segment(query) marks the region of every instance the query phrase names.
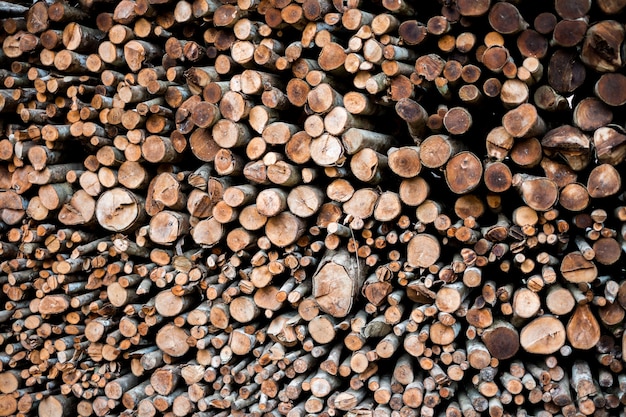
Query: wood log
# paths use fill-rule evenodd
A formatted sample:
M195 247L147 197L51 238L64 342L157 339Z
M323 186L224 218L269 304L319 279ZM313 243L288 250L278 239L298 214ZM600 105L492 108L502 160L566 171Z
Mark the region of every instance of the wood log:
M554 53L551 58L548 67L548 83L558 92L563 93L572 92L581 85L585 78L586 72L584 67L579 60L564 49L561 49Z
M622 160L622 134L618 131L609 127L599 127L594 133L593 141L600 162L614 164L617 162Z
M624 34L623 28L619 27L614 20L605 20L593 25L588 28L582 48L581 59L584 63L599 72L610 72L615 71L624 65L620 57L615 55L615 47L623 42ZM606 48L604 52L601 48Z
M587 188L591 197L594 198L601 198L616 194L621 189L621 181L618 171L611 165L607 164L603 164L595 167L588 176Z
M434 264L438 261L440 254L440 245L438 241L434 236L426 234L418 234L410 240L407 249L408 250L407 261L411 266L418 267L428 267Z
M519 190L525 203L530 207L539 211L547 211L556 203L559 195L558 188L554 182L546 178L522 176L520 174L516 174L513 178L512 185Z
M361 262L356 260L346 251L340 252L328 252L320 262L317 270L313 278L313 296L322 310L334 317L345 317L350 311L359 287L360 287L364 279L366 271L364 266Z
M567 338L573 347L584 350L587 350L593 347L599 341L600 333L599 323L587 305L579 305L576 308L567 325Z
M498 322L494 322L494 324L484 331L482 336L482 340L492 356L498 359L505 359L510 358L515 355L519 348L520 342L519 336L517 331L511 324L502 321Z
M509 134L514 137L519 138L523 137L525 138L539 136L546 132L545 123L538 115L536 108L530 104L526 103L506 113L503 117L502 124Z
M520 333L520 343L523 349L530 353L551 354L559 350L565 344L565 328L561 322L553 316L545 315L534 320L525 326Z
M96 217L100 225L105 228L112 231L125 231L138 226L142 219L144 211L143 202L141 198L127 190L120 188L115 188L102 194L96 204Z
M458 194L464 194L470 192L478 186L483 173L483 168L482 164L475 154L465 151L457 154L451 158L446 165L445 173L446 175L446 181L451 191Z

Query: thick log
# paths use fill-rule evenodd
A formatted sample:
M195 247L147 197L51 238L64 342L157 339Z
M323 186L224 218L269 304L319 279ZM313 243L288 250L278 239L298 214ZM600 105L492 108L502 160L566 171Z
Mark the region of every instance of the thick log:
M468 151L464 151L457 154L451 158L446 165L445 173L446 181L451 191L458 194L464 194L472 191L479 185L483 172L483 167L481 162L476 155Z
M96 204L96 217L100 225L108 230L119 232L128 230L138 226L144 217L145 212L144 209L143 199L127 190L120 188L116 188L105 192L101 195Z
M625 34L624 29L615 20L604 20L589 27L585 35L585 39L582 46L581 57L582 62L599 72L610 72L615 71L624 66L623 58L617 52L623 42Z
M604 198L616 194L621 188L621 178L617 170L611 165L607 164L603 164L595 167L588 176L587 187L589 194L592 198Z
M426 268L434 264L438 261L440 254L440 245L438 241L434 236L426 234L419 234L411 239L407 247L408 254L407 255L407 262L412 266Z
M546 178L516 174L513 178L512 185L518 189L524 201L527 205L535 210L542 211L546 211L553 207L557 202L559 194L557 185L553 181Z
M559 319L552 316L544 315L534 320L525 326L520 333L520 344L524 350L530 353L543 354L551 354L559 350L565 344L565 328Z
M582 350L589 350L598 343L600 336L600 328L598 322L588 305L578 305L567 324L567 338L573 347Z
M565 19L558 22L553 31L553 42L558 45L566 48L575 46L582 42L587 31L588 25L584 18L573 20Z
M132 40L124 45L124 59L131 70L138 71L141 69L144 62L148 62L159 56L162 52L161 48L147 42L138 40Z
M599 99L609 106L620 106L626 103L626 100L621 93L621 89L625 81L626 81L622 75L617 73L611 73L602 75L595 85L594 92Z
M313 287L312 292L320 308L320 309L334 317L345 317L350 311L354 302L358 290L364 281L366 270L364 265L359 260L355 260L353 256L347 251L335 252L329 250L324 256L319 263L318 269L313 276Z
M566 280L573 283L586 282L592 282L597 276L597 267L592 261L585 259L582 253L578 251L567 253L561 263L560 269L563 276Z
M189 349L189 347L186 341L189 335L187 330L175 326L171 324L167 324L159 330L156 336L156 344L163 352L173 357L179 357L184 355Z
M492 356L498 359L507 359L513 357L518 351L520 344L520 339L517 330L511 324L501 321L497 321L483 332L482 340Z
M538 114L535 106L525 103L503 115L502 124L510 135L516 138L528 138L542 135L546 131L545 123Z
M551 87L560 93L571 93L583 84L586 76L585 66L571 53L564 49L559 49L551 56L548 66L548 81Z

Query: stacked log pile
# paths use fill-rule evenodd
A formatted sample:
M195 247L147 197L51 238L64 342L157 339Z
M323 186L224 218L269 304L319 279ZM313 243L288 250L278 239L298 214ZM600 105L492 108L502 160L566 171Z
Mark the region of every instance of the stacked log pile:
M622 253L626 248L626 197L621 182L626 154L625 0L500 1L219 0L49 0L34 2L1 2L0 101L0 298L0 416L307 416L616 416L626 406L625 336L626 285Z

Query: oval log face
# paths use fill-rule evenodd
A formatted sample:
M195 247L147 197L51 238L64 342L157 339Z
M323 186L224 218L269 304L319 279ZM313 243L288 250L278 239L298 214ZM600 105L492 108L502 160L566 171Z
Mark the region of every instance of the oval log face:
M344 317L348 312L352 304L353 290L352 285L343 285L344 281L350 283L350 279L343 267L337 264L329 263L320 270L316 277L317 278L314 295L321 309L336 317Z
M565 328L562 322L554 316L543 316L532 321L523 328L520 333L520 344L525 351L536 354L551 354L556 352L564 345L566 336Z
M14 414L17 410L17 400L11 395L2 394L0 397L0 416L9 416ZM45 404L44 407L40 406L40 410L44 409L44 414L46 409Z
M596 346L600 339L601 333L600 326L594 314L588 305L579 305L575 310L567 325L567 338L572 347L583 350L589 350Z
M522 197L528 206L537 211L546 211L553 207L556 203L558 199L559 193L557 185L553 181L546 178L532 178L527 180L523 180L519 188L522 194Z
M328 251L320 262L320 267L313 277L313 283L312 294L320 309L334 317L345 317L350 311L357 293L364 280L364 267L360 261L356 260L350 253L345 250L339 251Z

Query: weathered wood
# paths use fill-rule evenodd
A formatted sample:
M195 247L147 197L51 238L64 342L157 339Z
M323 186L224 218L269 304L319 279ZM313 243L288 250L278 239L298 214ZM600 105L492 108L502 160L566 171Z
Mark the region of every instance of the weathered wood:
M519 348L520 342L519 336L517 331L511 324L501 321L497 321L483 332L482 339L483 342L493 357L500 359L507 359L513 357L517 352Z
M344 317L349 313L351 309L358 290L364 279L366 271L365 267L359 260L355 260L347 251L335 252L330 251L323 257L319 263L318 269L313 277L313 295L321 309L334 317Z
M476 155L468 151L464 151L457 154L451 158L446 165L445 173L446 181L451 191L458 194L463 194L472 191L479 185L483 172L483 168L482 164Z
M530 104L526 103L506 113L503 117L502 124L510 135L516 138L525 138L539 136L546 132L545 123L538 114L536 108Z
M117 188L104 192L100 197L96 205L96 216L100 225L105 228L112 231L126 231L134 227L139 226L144 214L143 199L127 190L120 188Z
M560 49L554 53L550 59L548 66L548 82L558 93L568 93L573 91L577 88L584 82L586 74L585 68L577 58L565 49Z

